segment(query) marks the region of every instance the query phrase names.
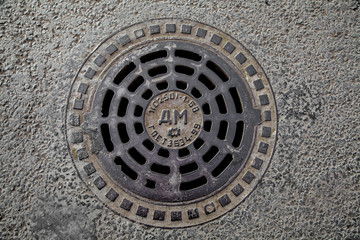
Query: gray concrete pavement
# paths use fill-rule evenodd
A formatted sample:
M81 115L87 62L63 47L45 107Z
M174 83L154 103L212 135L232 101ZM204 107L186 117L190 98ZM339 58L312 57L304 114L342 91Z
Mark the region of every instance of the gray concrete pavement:
M360 194L359 184L360 178L359 125L360 111L359 48L359 1L210 1L68 1L16 1L0 0L0 118L0 239L242 239L360 239ZM218 220L192 228L169 230L148 227L135 223L115 214L104 206L85 185L78 176L67 149L64 121L66 102L71 83L84 58L104 38L122 27L148 19L162 17L179 17L200 21L214 26L230 34L246 46L264 68L272 85L278 106L279 128L278 141L271 165L257 189L238 207Z

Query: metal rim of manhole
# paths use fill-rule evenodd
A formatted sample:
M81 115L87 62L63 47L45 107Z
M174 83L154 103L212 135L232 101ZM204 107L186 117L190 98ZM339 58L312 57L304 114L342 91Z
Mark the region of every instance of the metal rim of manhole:
M241 203L256 187L269 165L275 148L277 129L277 116L275 100L270 84L261 66L243 45L222 31L203 23L182 19L154 19L127 27L106 38L85 60L75 78L69 94L66 117L66 133L70 152L79 175L99 199L115 212L133 221L152 226L167 228L189 227L210 221L221 216Z

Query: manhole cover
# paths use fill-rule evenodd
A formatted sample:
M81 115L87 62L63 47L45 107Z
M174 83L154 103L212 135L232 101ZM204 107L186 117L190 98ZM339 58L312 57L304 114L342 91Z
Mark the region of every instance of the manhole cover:
M68 102L66 121L68 142L75 165L82 178L94 193L112 210L132 220L152 226L171 228L192 226L212 220L234 208L252 192L268 167L274 150L277 124L275 100L267 77L254 57L236 40L215 28L193 21L174 19L161 19L140 23L121 30L103 41L86 59L74 80Z

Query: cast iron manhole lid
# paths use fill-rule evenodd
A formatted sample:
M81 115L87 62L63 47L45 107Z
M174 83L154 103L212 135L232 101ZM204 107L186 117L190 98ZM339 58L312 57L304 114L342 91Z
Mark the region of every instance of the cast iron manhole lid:
M252 192L268 167L275 147L277 126L276 105L269 81L259 64L244 46L230 36L215 28L198 22L176 19L157 19L133 25L115 33L101 43L86 59L75 78L69 95L66 119L67 137L71 154L80 176L101 201L114 211L134 221L153 226L171 228L192 226L212 220L234 208Z

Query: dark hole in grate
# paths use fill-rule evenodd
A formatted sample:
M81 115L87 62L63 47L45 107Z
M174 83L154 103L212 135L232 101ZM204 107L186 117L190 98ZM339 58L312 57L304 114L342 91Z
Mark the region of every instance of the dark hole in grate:
M119 104L118 113L117 113L119 117L124 117L126 115L127 107L129 103L129 100L127 98L123 97L122 97Z
M203 157L204 162L209 162L216 156L219 151L219 150L216 146L212 146L203 156L202 159Z
M208 61L206 64L206 66L216 74L223 82L227 82L229 79L229 78L223 69L215 63L211 61Z
M136 180L138 176L138 174L132 169L123 161L121 157L116 157L114 161L114 162L116 165L120 165L121 167L121 171L125 174L130 178L134 180Z
M142 94L142 98L144 98L146 100L150 99L153 94L153 92L149 89L148 89Z
M199 75L198 80L202 83L210 90L216 89L215 88L216 86L215 85L206 75L202 74L200 74L200 77Z
M118 132L120 139L122 143L126 143L130 140L128 135L125 123L119 123L118 126Z
M236 110L237 113L241 113L243 112L241 103L238 91L237 90L234 86L233 88L230 88L229 91L233 99Z
M169 151L165 149L161 148L160 148L158 152L158 155L165 158L168 158L170 155Z
M180 185L180 190L183 191L190 190L201 186L206 184L207 182L207 180L205 176L203 176L201 177L196 179L188 182L182 182Z
M165 50L162 50L154 52L148 54L141 57L140 58L141 63L145 63L159 58L165 58L167 55L167 51Z
M207 103L206 103L202 106L203 112L206 116L207 115L211 114L211 109L209 104Z
M176 87L180 89L185 90L187 88L188 84L186 82L180 81L176 81Z
M158 83L157 83L156 87L157 85L157 87L160 91L163 90L164 90L168 88L168 84L167 81L163 81Z
M179 73L180 73L190 76L194 74L195 70L192 68L187 66L181 65L176 65L175 67L175 71Z
M236 125L236 131L234 139L232 145L235 147L239 147L242 139L244 127L244 122L240 121L238 121Z
M200 138L196 139L194 142L194 146L196 150L197 148L197 150L201 148L204 144L204 140L203 140Z
M161 66L157 66L153 68L148 70L148 74L152 77L163 74L167 72L167 67L163 65Z
M189 59L195 61L200 61L202 57L199 55L193 52L192 52L185 50L175 50L175 56L178 57Z
M218 105L219 112L222 114L226 114L227 113L227 109L223 95L220 94L215 97L217 98L215 98Z
M136 106L134 110L134 116L138 117L142 116L143 111L143 107L139 106L141 105L136 105Z
M109 125L107 124L102 124L100 128L101 128L101 133L103 138L104 144L108 152L110 152L114 150L114 146L112 141L111 138L109 127Z
M107 90L106 94L105 94L101 110L102 116L103 117L108 117L109 113L109 111L112 99L114 95L114 93L111 89Z
M227 134L228 128L228 122L223 120L223 121L220 122L219 132L218 133L217 137L222 140L224 140Z
M150 151L152 151L153 150L155 146L150 140L147 139L143 141L143 145Z
M156 182L149 179L147 179L147 181L145 185L145 187L152 189L155 189L156 183Z
M190 155L190 151L186 148L181 148L183 149L179 149L178 154L178 155L180 158L185 157Z
M184 165L180 166L179 171L182 174L184 174L192 172L198 169L198 164L195 162L191 162L191 163Z
M212 171L212 175L215 177L217 177L222 173L223 173L225 169L229 166L233 159L233 156L231 154L227 154L217 167Z
M124 66L124 68L118 73L114 79L114 81L113 82L118 85L125 79L125 77L129 75L136 67L136 65L132 62L128 64L129 65Z
M207 120L204 122L204 126L203 127L206 132L210 132L212 125L212 121L211 120Z
M191 93L194 97L199 98L203 95L201 93L198 89L194 88L193 88L191 92Z
M170 172L170 167L154 163L151 166L151 171L162 174L168 175Z
M139 76L133 80L128 87L128 90L131 92L135 92L138 88L139 87L144 83L144 78L141 76Z
M140 153L138 151L135 147L133 147L128 150L129 155L138 163L141 165L144 165L146 162L146 158Z
M134 123L134 126L136 134L138 134L138 135L144 132L144 130L142 124L138 122Z

